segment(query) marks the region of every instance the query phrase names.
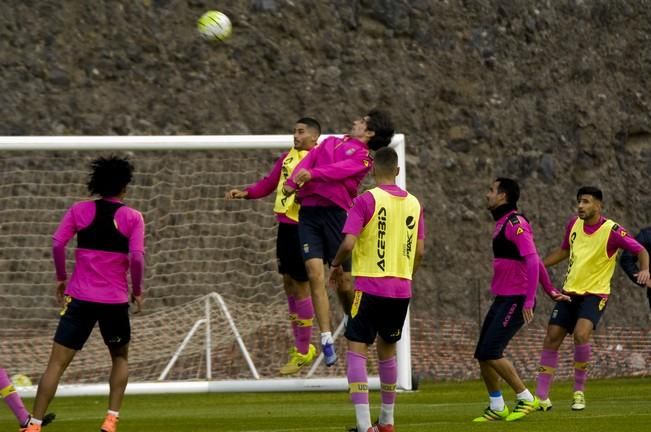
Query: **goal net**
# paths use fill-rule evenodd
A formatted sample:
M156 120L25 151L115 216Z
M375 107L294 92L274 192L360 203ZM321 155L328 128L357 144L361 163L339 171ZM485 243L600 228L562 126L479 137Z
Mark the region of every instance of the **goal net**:
M292 136L274 136L88 137L1 137L0 142L1 208L0 237L0 364L11 372L25 374L36 383L46 365L60 310L54 298L55 277L51 256L51 237L64 213L75 201L89 199L86 187L90 160L104 154L128 155L137 169L124 202L142 212L146 223L145 313L132 316L133 339L130 349L130 385L127 391L144 392L225 390L346 389L344 357L331 369L321 364L290 379L278 379L278 373L293 342L282 281L277 272L275 253L276 226L272 197L264 200L224 201L225 191L252 183L267 173L281 152L291 147ZM84 349L78 353L62 380L62 394L89 394L106 392L107 387L96 384L105 383L111 360L96 328ZM412 388L408 323L399 350L399 388ZM393 142L401 158L401 182L404 186L404 136L398 135ZM333 323L341 322L341 310L335 298L331 300ZM73 263L74 239L67 247L69 272ZM337 338L338 353L345 353L344 337ZM318 346L318 329L315 325L314 344ZM377 364L370 362L371 374L376 373Z

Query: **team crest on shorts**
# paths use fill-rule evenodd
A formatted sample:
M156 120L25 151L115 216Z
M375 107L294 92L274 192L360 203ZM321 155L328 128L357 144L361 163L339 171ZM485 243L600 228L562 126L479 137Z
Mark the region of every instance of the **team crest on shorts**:
M598 307L599 311L602 311L605 307L607 302L607 298L602 298L600 302Z

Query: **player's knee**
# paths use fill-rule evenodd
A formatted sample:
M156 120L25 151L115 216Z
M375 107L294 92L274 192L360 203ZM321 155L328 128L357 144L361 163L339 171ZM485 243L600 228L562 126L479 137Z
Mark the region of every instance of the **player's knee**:
M560 337L556 335L550 334L548 333L545 337L543 343L543 348L547 350L557 350L560 346L563 340L563 337Z
M580 345L588 343L590 340L590 336L591 332L580 332L578 331L574 333L574 341L575 345Z
M128 350L129 344L128 343L121 345L109 345L108 347L113 361L127 361L128 357Z

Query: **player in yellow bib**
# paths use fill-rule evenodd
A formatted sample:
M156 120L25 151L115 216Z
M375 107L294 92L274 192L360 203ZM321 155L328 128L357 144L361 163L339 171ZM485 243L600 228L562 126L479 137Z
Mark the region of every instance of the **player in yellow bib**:
M352 254L352 274L354 278L354 297L350 318L345 335L348 341L347 372L351 400L355 407L357 426L354 430L360 432L394 432L394 408L397 378L396 343L400 339L411 295L411 280L424 253L425 230L422 209L418 199L395 184L395 178L398 174L397 153L388 147L376 151L372 170L377 187L358 196L348 214L343 230L345 237L332 262L331 284L343 273L342 264ZM371 425L368 391L367 364L368 346L377 341L377 348L382 404L377 424Z
M640 266L640 270L637 275L637 283L644 285L649 281L649 255L642 245L629 235L628 231L613 221L601 216L603 193L596 187L581 187L577 193L577 215L568 222L563 242L560 247L549 254L544 260L545 266L552 266L569 258L569 262L563 292L571 297L571 302L557 302L552 312L543 345L537 382L536 395L540 400L540 409L545 411L551 408L549 395L554 373L558 365L558 350L566 335L573 334L574 342L574 393L571 408L575 410L582 410L586 407L584 389L591 358L591 349L590 338L606 306L610 293L610 283L616 264L618 250L625 250L637 256Z
M295 199L295 195L287 195L282 192L283 185L299 163L317 143L320 132L320 124L312 118L305 117L298 120L294 127L294 147L287 152L282 154L268 175L244 190L234 189L226 193L226 199L260 199L276 191L274 210L279 221L276 250L279 271L283 276L283 285L287 297L290 320L294 336L294 346L290 351L289 361L279 370L282 375L294 374L313 361L316 351L315 345L310 344L314 311L307 274L301 253L301 246L298 235L298 220L299 206Z

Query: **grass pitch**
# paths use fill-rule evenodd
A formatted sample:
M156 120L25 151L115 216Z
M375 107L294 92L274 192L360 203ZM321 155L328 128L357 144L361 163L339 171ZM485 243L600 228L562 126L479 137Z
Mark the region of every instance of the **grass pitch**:
M609 380L589 380L586 390L587 409L581 412L572 412L569 407L572 391L570 382L556 382L551 396L554 408L547 413L537 412L517 422L499 422L474 424L470 421L480 414L487 404L487 398L481 382L424 384L417 392L399 394L396 409L396 430L402 432L431 431L451 432L486 431L567 432L577 431L596 432L651 432L651 377ZM354 426L354 411L345 393L305 393L220 394L127 396L121 414L120 432L229 432L242 431L253 432L344 431L346 426ZM51 432L98 431L106 409L106 398L92 397L56 398L49 409L57 413L57 420L43 431ZM17 426L13 417L4 404L0 404L0 431L17 431ZM377 415L379 408L379 394L372 391L371 401L373 417ZM512 407L513 394L508 390L504 396ZM31 408L32 400L26 400L26 405Z

